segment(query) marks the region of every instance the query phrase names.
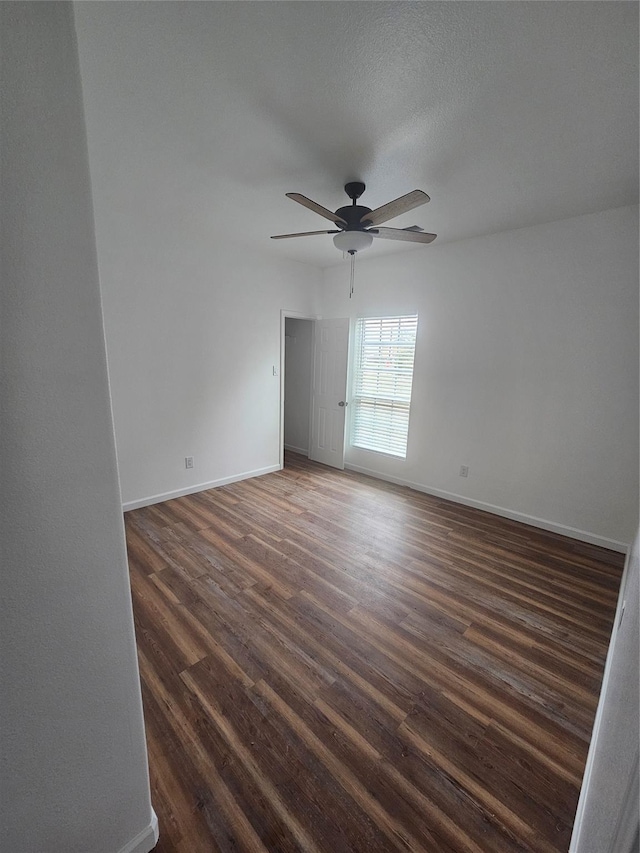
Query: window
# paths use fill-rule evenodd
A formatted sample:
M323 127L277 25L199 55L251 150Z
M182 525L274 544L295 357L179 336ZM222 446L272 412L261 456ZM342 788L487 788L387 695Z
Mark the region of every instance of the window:
M417 324L417 315L393 317L363 318L357 320L356 335L354 383L352 398L351 445L404 458L406 454Z

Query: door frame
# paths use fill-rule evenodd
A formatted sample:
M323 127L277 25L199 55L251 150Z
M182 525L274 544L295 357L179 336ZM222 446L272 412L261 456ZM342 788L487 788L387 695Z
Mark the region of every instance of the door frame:
M285 400L284 396L285 386L285 322L287 318L306 320L314 322L312 344L312 350L315 337L315 321L321 319L321 315L316 315L298 312L286 309L280 309L280 407L279 430L279 465L280 469L284 469L284 414ZM309 379L311 385L311 375Z

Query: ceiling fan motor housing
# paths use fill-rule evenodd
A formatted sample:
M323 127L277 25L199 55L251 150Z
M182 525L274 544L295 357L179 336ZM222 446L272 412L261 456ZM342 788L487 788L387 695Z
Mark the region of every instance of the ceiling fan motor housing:
M346 193L352 200L352 205L339 208L335 213L344 220L348 225L342 226L344 230L349 231L357 230L361 231L371 223L365 220L361 221L364 215L371 212L371 208L361 206L356 204L356 200L362 195L366 188L365 183L358 181L347 182L344 188Z
M347 225L342 227L347 231L354 230L362 230L370 224L367 220L361 221L364 215L371 212L370 208L354 204L349 206L342 207L335 211L335 214L346 221Z

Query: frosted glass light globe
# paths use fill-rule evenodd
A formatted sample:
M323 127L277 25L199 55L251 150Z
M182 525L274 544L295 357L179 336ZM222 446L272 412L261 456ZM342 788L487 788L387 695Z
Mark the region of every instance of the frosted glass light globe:
M370 247L373 241L373 235L363 231L344 231L334 236L333 241L337 249L343 252L357 252Z

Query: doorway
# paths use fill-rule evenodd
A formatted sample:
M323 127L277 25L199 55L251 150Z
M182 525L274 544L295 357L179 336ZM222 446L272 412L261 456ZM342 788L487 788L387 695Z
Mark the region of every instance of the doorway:
M282 309L281 314L280 404L280 467L284 468L284 449L304 455L313 460L340 469L344 468L346 408L348 404L346 395L349 336L349 319L319 319L293 313Z
M308 458L310 447L310 434L312 373L313 365L314 321L307 318L287 316L284 319L284 358L283 395L284 401L282 445L284 450L300 454Z

